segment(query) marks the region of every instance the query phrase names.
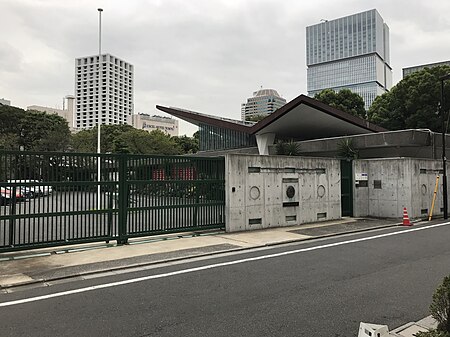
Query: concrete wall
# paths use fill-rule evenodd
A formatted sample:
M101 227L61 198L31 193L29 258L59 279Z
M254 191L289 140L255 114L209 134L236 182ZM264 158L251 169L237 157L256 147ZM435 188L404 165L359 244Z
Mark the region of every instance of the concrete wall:
M402 158L387 159L354 160L353 165L354 179L353 196L355 217L366 216L396 218L403 218L403 207L407 207L408 215L412 218L426 217L430 209L436 181L436 176L440 175L439 188L433 214L438 215L442 214L441 208L443 207L442 194L442 174L439 174L443 164L437 160ZM356 181L356 175L367 173L367 185L362 181Z
M334 158L339 157L339 146L343 140L351 140L353 144L354 149L358 151L358 157L363 159L380 158L408 157L415 158L440 159L442 151L442 135L428 130L424 130L420 129L416 130L404 130L383 132L331 138L310 140L296 142L299 147L301 156L323 157ZM276 154L276 144L269 147L269 154ZM447 134L447 144L450 144L450 136Z
M249 155L227 154L225 158L226 178L226 228L228 232L287 226L323 220L337 219L341 218L340 163L337 159ZM296 193L292 196L288 197L288 189L292 190L292 186Z

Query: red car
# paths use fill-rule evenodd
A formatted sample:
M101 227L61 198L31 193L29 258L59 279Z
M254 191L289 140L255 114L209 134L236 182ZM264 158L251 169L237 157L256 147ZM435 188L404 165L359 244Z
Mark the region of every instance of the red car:
M0 190L0 205L5 205L7 204L13 200L13 193L11 189L9 188L1 187ZM21 201L25 199L25 198L20 189L16 189L16 201Z

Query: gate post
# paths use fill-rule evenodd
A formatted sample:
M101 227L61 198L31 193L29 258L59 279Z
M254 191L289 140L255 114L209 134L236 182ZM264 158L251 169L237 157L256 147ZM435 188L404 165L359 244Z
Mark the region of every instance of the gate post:
M16 197L17 187L13 185L12 190L12 197L10 193L10 215L11 217L9 221L9 241L10 247L14 247L15 238L16 226L16 207L17 201Z
M128 202L128 196L127 169L127 157L123 154L118 154L119 164L119 171L118 180L119 184L118 197L118 235L117 244L126 244L128 240L127 231L127 224Z

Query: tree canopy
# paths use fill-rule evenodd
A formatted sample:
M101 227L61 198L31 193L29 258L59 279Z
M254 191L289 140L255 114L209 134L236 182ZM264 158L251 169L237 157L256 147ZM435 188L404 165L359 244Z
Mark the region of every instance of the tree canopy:
M26 111L20 108L11 106L0 105L0 149L9 150L18 150L22 148L29 151L66 151L70 143L70 132L67 121L63 118L55 114L48 114L43 112L33 111Z
M0 104L0 150L51 151L58 151L62 152L69 151L92 153L97 152L97 127L80 131L71 135L67 121L62 117L55 114L30 110L26 111L17 107ZM130 125L101 125L101 153L159 154L164 155L194 154L199 151L199 135L197 131L193 137L184 136L172 137L159 130L149 132L135 128Z
M366 115L365 104L363 98L359 95L350 91L349 89L343 89L336 93L333 89L325 89L315 95L314 98L322 102L340 110L361 118L365 119Z
M175 139L177 137L171 137L159 130L155 130L150 133L146 131L137 129L129 125L101 125L101 149L103 153L120 153L143 154L151 154L174 155L182 154L183 150ZM97 146L97 127L80 131L72 136L72 146L74 151L79 152L96 152Z
M268 116L267 114L258 114L256 115L248 116L246 117L246 121L257 122L261 121L262 120Z
M371 122L390 130L395 130L413 128L426 128L437 132L441 132L441 116L437 113L440 100L441 85L440 78L450 72L450 66L439 66L437 67L429 68L410 74L391 89L391 91L380 96L375 99L368 112L368 118ZM444 101L448 102L445 107L447 113L450 105L450 93L448 89L450 87L450 83L446 83L445 97Z
M182 150L183 153L188 154L192 154L198 152L199 148L199 133L198 131L193 134L193 137L189 137L185 135L177 137L173 137L173 138L178 145Z

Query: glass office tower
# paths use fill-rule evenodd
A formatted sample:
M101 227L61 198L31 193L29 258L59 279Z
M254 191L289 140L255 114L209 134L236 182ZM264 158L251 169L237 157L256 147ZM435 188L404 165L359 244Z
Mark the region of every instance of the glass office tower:
M337 91L346 88L362 96L365 102L365 109L369 108L376 96L380 95L388 91L392 86L392 70L390 66L389 47L389 29L378 12L374 9L368 11L333 20L323 22L306 28L307 84L308 95L313 97L316 93L329 88Z

